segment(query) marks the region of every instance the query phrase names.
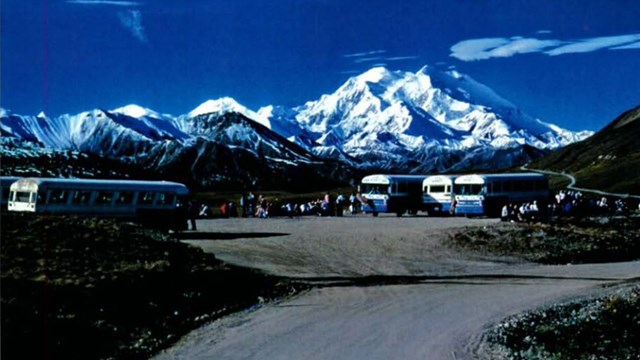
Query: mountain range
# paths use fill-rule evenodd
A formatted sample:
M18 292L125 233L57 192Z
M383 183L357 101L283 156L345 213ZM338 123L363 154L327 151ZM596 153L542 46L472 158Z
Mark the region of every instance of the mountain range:
M267 106L254 111L227 97L205 102L183 115L173 116L135 105L129 105L111 110L96 109L78 114L48 117L43 113L36 116L17 115L3 109L0 113L3 153L3 173L9 172L36 175L45 171L41 166L28 165L32 160L55 154L62 159L66 153L70 162L87 156L109 162L118 176L123 172L136 176L171 178L202 188L229 187L308 186L313 183L319 187L352 182L363 173L378 171L412 173L444 172L495 169L533 160L551 151L590 137L591 131L572 132L531 117L484 85L454 70L444 72L426 65L416 73L397 71L376 67L349 79L333 93L296 107ZM104 169L86 169L87 163L73 170L66 166L57 169L60 176L105 175ZM54 176L56 169L46 169Z

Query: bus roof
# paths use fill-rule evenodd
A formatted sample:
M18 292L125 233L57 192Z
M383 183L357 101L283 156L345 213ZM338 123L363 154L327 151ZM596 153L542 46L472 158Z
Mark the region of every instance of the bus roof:
M433 175L426 177L423 181L423 185L439 185L452 184L457 175Z
M37 185L39 187L47 187L64 189L109 190L154 191L173 191L181 195L188 195L189 191L185 185L177 182L161 181L127 180L101 179L75 179L53 178L23 178L14 184L22 183L23 184L28 183Z
M373 175L369 175L364 177L361 182L363 184L389 184L393 181L409 181L422 182L426 175L406 175L384 174L375 174Z

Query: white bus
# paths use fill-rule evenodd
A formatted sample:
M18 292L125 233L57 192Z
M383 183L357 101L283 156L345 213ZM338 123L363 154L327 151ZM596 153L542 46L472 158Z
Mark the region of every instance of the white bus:
M548 186L548 180L544 175L535 173L506 173L504 174L480 174L459 176L454 181L454 190L456 202L455 213L463 215L481 215L496 216L500 214L500 209L505 205L511 203L519 204L536 201L540 209L546 207L549 195Z
M453 191L455 175L433 175L425 178L422 185L423 191L423 206L430 216L441 216L449 213L452 201L454 200Z
M360 193L364 198L362 202L362 209L364 213L371 213L376 216L380 213L395 213L400 217L406 212L414 214L423 209L422 200L422 191L421 187L425 176L377 174L367 176L362 179L360 186Z
M3 210L7 210L8 201L10 192L10 188L11 184L20 179L20 177L10 176L2 176L0 179L0 186L1 190L0 195L0 203Z
M130 218L144 221L151 220L171 222L178 214L178 203L189 194L188 188L182 184L173 182L161 181L113 180L83 179L41 178L21 178L11 184L8 205L8 211L41 213L50 214L71 214L103 217Z

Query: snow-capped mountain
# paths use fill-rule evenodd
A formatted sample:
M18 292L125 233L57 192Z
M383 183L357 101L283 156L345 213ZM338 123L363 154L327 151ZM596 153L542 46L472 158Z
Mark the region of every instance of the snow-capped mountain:
M192 180L206 185L239 178L254 184L259 177L269 173L272 178L287 178L293 170L299 177L336 175L336 161L365 171L380 170L420 173L503 167L530 160L554 149L588 137L590 132L575 133L541 121L521 112L516 106L498 95L488 87L455 71L441 72L427 65L416 73L393 71L378 67L349 79L333 93L294 108L270 105L254 111L228 97L206 101L183 115L173 116L132 104L108 111L97 109L74 115L65 114L57 117L16 115L4 109L0 110L0 129L3 136L36 144L44 148L65 151L75 151L140 164L159 173L171 171L193 172ZM290 172L276 175L277 171Z
M304 149L258 123L237 112L205 113L191 117L187 115L176 118L136 106L129 106L111 111L97 110L51 118L15 115L3 109L0 123L3 151L3 172L8 166L22 174L35 175L79 176L77 166L61 167L59 159L67 154L69 163L76 163L87 155L113 160L105 163L117 167L112 173L151 178L171 179L202 188L256 186L287 186L291 188L304 185L326 186L344 181L352 172L335 161L323 161ZM51 158L53 152L57 169L49 169L41 157ZM80 165L90 174L105 174L91 167L86 160Z
M500 167L512 164L493 162L488 154L507 149L522 154L522 147L526 145L542 150L551 150L588 137L590 132L575 133L541 121L521 112L517 107L501 97L489 88L455 71L442 72L426 65L416 73L390 71L382 67L374 68L360 75L349 79L333 93L293 109L298 124L308 131L306 135L324 147L335 147L357 159L357 166L368 168L396 169L404 171L415 171L415 161L420 160L420 170L446 170L465 167L468 157L457 153L462 152L467 155L484 153L483 157L487 159L486 167ZM443 161L433 167L425 166L424 161L435 160L434 156ZM527 160L514 157L512 161Z

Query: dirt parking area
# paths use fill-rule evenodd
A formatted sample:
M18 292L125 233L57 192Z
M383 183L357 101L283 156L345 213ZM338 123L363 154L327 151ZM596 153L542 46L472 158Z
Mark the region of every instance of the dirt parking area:
M569 265L540 265L517 259L454 250L448 244L451 234L465 227L493 226L498 220L488 219L370 216L359 215L327 218L316 217L265 219L231 219L199 220L200 231L183 233L186 242L200 247L228 263L259 269L271 274L295 278L318 286L295 297L228 316L193 332L173 347L158 355L158 359L203 359L214 358L237 359L386 359L393 358L416 359L467 359L492 358L486 352L485 330L505 317L544 305L601 291L605 287L640 277L640 262Z
M187 232L182 235L186 242L202 248L206 251L215 253L217 258L231 264L260 269L270 274L296 278L316 278L382 276L438 276L476 272L492 268L496 265L492 260L476 259L451 251L445 244L451 232L466 226L483 226L496 223L495 219L409 217L357 215L340 217L318 217L280 218L266 219L242 218L198 220L198 232Z

